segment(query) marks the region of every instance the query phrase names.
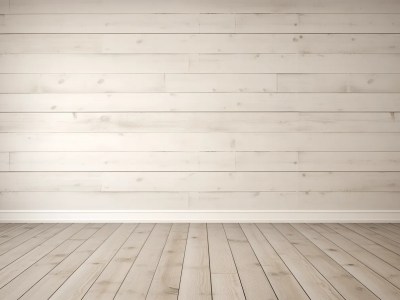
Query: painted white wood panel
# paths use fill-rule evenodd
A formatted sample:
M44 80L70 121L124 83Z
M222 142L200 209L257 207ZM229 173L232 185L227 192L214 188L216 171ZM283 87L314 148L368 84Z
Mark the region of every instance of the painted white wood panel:
M157 151L396 151L400 151L400 133L395 133L0 133L0 151L5 152L34 151Z
M281 0L171 0L137 1L115 0L0 0L0 220L79 219L131 220L135 218L146 220L176 218L180 220L269 220L314 220L327 219L392 220L399 216L400 167L400 2L396 0Z
M277 91L277 74L165 74L165 90L168 92L243 92L272 92Z
M65 11L60 14L9 14L2 17L3 21L0 25L0 31L3 33L199 33L203 32L208 33L229 33L234 31L235 25L235 15L231 14L173 14L164 12L159 14L141 14L135 11L132 15L126 12L123 13L117 13L106 12L101 14L80 12L75 14L67 14ZM378 17L376 22L387 28L393 28L392 24L382 17Z
M20 152L10 153L12 171L235 171L235 152L168 152L164 151L162 152ZM8 169L8 156L4 155L4 161L7 162L7 171Z
M2 54L0 58L0 73L70 73L74 74L89 73L117 73L121 74L128 73L204 73L208 74L231 73L239 74L244 73L348 73L400 73L400 54L262 54Z
M399 73L400 65L400 55L392 54L298 54L200 54L196 55L192 54L189 59L190 63L189 72L198 73Z
M279 132L400 132L400 113L317 113L295 112L262 112L206 113L146 113L59 113L55 114L43 113L12 113L0 114L0 132L148 132L152 133L183 132Z
M30 93L59 92L63 93L84 92L151 92L164 91L164 75L160 74L68 74L0 74L0 93Z
M271 133L269 134L246 134L236 135L235 140L235 149L242 151L331 151L399 151L397 141L400 136L396 134L381 133L377 134L355 133L308 133L304 134L298 133Z
M0 204L3 210L15 211L20 210L50 210L85 211L102 210L107 211L140 210L180 210L184 211L191 210L205 210L209 211L238 210L250 211L265 210L285 210L289 208L294 211L311 210L339 211L354 210L375 210L400 210L399 192L274 192L116 192L104 192L0 192Z
M277 90L280 92L349 92L368 93L391 92L400 92L400 74L374 74L369 74L277 74L278 86Z
M363 171L400 171L400 152L236 152L236 170L245 171L278 171L282 170L287 171Z
M240 112L255 111L253 112L278 111L295 112L299 111L312 112L400 112L400 93L376 93L372 94L364 93L109 93L65 94L55 93L53 94L0 94L0 112L114 112L156 112L160 111L173 112L188 112L192 111L213 112L227 112L231 111Z
M400 5L397 1L389 0L365 0L361 2L358 0L336 1L326 0L321 0L317 2L313 0L283 0L279 1L269 0L243 0L233 2L229 0L212 0L196 1L174 0L167 1L161 0L156 0L149 2L117 0L71 0L67 2L60 0L12 0L9 4L9 12L14 13L111 13L186 13L190 12L203 13L232 13L236 12L245 13L272 13L276 12L283 13L390 13L396 13L400 12Z
M297 53L306 54L365 54L372 53L383 54L400 53L400 34L271 34L150 34L64 34L14 34L0 35L0 53L118 53L158 53L183 54L190 53L194 54L201 53L233 53L237 54L256 53L293 54Z
M211 191L215 192L238 191L250 191L254 192L263 191L301 191L305 192L310 191L365 192L365 191L390 192L400 191L400 172L272 172L0 172L0 191L46 191L50 192L61 191L143 191L161 192L190 191Z
M9 153L5 152L0 152L0 171L9 171Z
M400 74L164 74L40 74L0 74L0 93L77 93L82 92L86 93L105 92L179 92L272 92L276 91L283 92L350 92L371 93L400 92Z
M7 13L9 10L9 1L5 0L0 0L0 12L3 13Z
M344 192L234 192L217 192L189 193L189 208L209 210L218 209L259 210L283 210L289 207L295 211L302 210L339 210L343 209L354 210L360 209L367 210L398 210L400 206L398 200L399 192L349 192ZM381 201L375 201L378 197Z
M237 33L258 33L275 32L298 33L389 33L395 33L399 32L399 22L398 15L393 13L387 14L377 14L376 10L371 14L351 14L347 13L339 14L338 13L310 14L305 13L299 14L289 14L285 15L279 14L238 14L235 19L236 23Z
M170 152L164 151L162 152L20 152L0 153L0 158L3 163L3 170L18 171L361 171L400 171L400 152L238 152Z
M116 92L120 93L131 92L272 92L276 91L276 74L108 74L0 74L0 93L89 93Z
M87 14L80 12L76 14L68 14L64 12L59 14L10 14L1 16L0 33L245 33L249 34L255 33L360 33L400 33L399 24L400 26L399 15L392 12L388 14L379 14L375 11L370 14L361 13L357 14L350 14L346 11L342 14L333 13L313 14L304 13L300 14L293 13L289 14L264 14L260 13L254 14L172 14L163 12L162 14L129 14L125 12L121 14L114 14L107 12L100 14L91 13Z

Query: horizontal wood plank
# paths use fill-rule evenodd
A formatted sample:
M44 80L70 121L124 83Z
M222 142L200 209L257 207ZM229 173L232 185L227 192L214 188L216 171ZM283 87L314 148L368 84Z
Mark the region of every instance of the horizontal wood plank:
M371 171L396 171L400 170L400 152L236 152L236 170L247 171L276 171L280 170L293 171Z
M333 2L328 0L324 0L317 3L312 0L303 0L299 2L295 0L284 0L277 2L273 0L260 1L258 0L243 0L232 3L228 0L218 0L220 1L207 0L200 2L195 1L173 0L166 2L162 0L156 0L149 3L134 2L121 0L101 0L89 1L73 0L66 2L59 0L42 0L33 2L29 0L13 0L9 6L10 13L108 13L169 13L173 12L180 13L194 12L199 13L232 13L236 12L245 13L273 13L275 12L284 13L349 13L353 12L368 13L389 13L400 12L400 4L389 0L366 0L361 3L357 0L351 0L344 2Z
M176 114L166 113L57 113L53 114L45 113L12 113L0 114L0 132L114 132L148 132L152 133L201 132L297 132L400 132L400 113L318 113L286 112L254 113L250 112L242 113L180 113Z
M1 172L0 176L0 191L85 191L180 191L296 191L386 191L391 192L400 191L400 172L300 172L191 172L99 172L95 173L89 172Z
M400 210L399 192L275 192L116 192L103 192L1 192L0 197L0 202L2 209L7 210L84 210L135 210L139 209L150 210L231 210L351 210Z
M224 112L235 111L239 112L252 111L256 112L271 111L289 111L294 112L298 111L357 112L400 112L400 93L380 93L372 94L350 93L240 93L127 93L59 94L0 94L0 112L126 112L161 111L172 112L195 111L208 112L219 111Z
M396 133L0 133L0 152L36 151L152 151L279 151L384 151L400 151L400 134Z
M225 217L237 215L239 210L263 211L252 216L266 216L272 210L314 211L327 210L343 212L348 220L356 211L366 219L375 212L381 215L393 216L392 210L399 210L400 132L400 2L393 0L300 0L189 0L156 0L147 2L119 0L0 0L0 206L5 216L34 216L49 210L100 210L94 217L116 209L131 211L156 210L166 216L166 210L187 211L221 210ZM218 285L229 284L235 290L244 280L245 297L252 298L245 266L244 277L219 274L193 270L190 260L186 282L199 283L197 276L208 276L204 288L185 289L182 296L233 297L243 295L237 292L231 293ZM54 273L49 281L41 281L23 297L49 298L80 265L76 264L63 274ZM321 293L318 285L306 285L307 292L328 297L341 297L323 280L317 276L326 291ZM177 271L171 293L163 293L164 282L155 280L152 296L177 297ZM155 267L142 279L135 294L146 297ZM324 261L303 261L308 278L315 278L308 266L327 262L323 254ZM91 295L100 294L104 284L101 280ZM242 261L249 258L240 251L235 254ZM328 271L327 276L343 287L337 278ZM26 283L15 295L21 296L28 287ZM110 298L118 289L118 284L112 284ZM205 239L207 230L196 228ZM81 285L76 276L71 287ZM213 291L209 286L209 279L217 285ZM197 252L206 253L205 242ZM280 235L264 227L275 238ZM87 283L83 283L84 290L92 289ZM12 241L6 234L3 241ZM293 274L298 278L301 268Z
M67 33L57 34L19 34L6 34L0 35L0 53L6 54L41 53L85 53L89 54L122 53L128 54L133 53L187 54L214 53L239 53L243 54L250 53L258 54L262 53L281 54L363 54L389 54L400 53L399 34L288 34L193 34L187 34L183 33L171 34L164 33L160 34L153 33L147 34L105 34L101 33L91 34L71 34ZM36 15L25 15L23 21L23 25ZM88 20L101 16L111 16L109 15L87 15ZM3 19L14 18L19 17L19 15L7 15ZM39 22L44 22L48 15L42 15ZM71 20L82 15L71 15ZM25 30L31 30L36 27L33 25ZM181 27L180 31L185 31L188 27ZM130 20L135 20L138 15L134 15ZM179 19L182 15L176 15L175 19ZM259 29L272 27L268 24L268 27L259 27ZM62 23L57 25L66 24L67 20ZM0 26L0 32L5 29ZM123 19L126 15L119 15ZM107 32L108 25L103 32ZM166 15L154 15L162 17Z
M400 92L400 74L394 74L264 74L141 74L0 74L0 93L63 93L130 92L262 92L328 92L341 93L348 92L371 93Z
M161 152L22 152L0 153L0 157L4 155L7 165L3 171L127 171L400 171L400 152L263 152L170 152L165 151ZM10 157L10 163L7 162Z
M321 14L294 13L286 14L264 14L260 13L254 14L196 14L173 14L169 13L155 14L128 14L124 10L124 14L113 14L108 11L102 14L84 13L68 14L64 11L60 14L13 14L3 15L0 29L0 33L136 33L244 33L248 34L255 33L355 33L359 34L382 33L400 33L399 24L399 15L394 13L386 14L379 14L375 11L370 14L349 14L347 10L344 14L331 14L327 13ZM4 5L8 7L8 3Z
M75 93L79 92L88 93L105 92L109 93L114 92L120 93L131 92L272 92L276 91L276 74L0 74L0 93Z
M377 9L369 14L362 13L358 14L345 13L341 14L337 13L333 14L328 12L323 14L309 14L305 13L299 14L243 14L237 15L235 19L236 23L237 33L265 33L269 32L302 33L393 33L398 32L399 28L398 16L395 14L377 14Z
M164 74L0 74L0 93L46 93L58 92L63 93L86 92L160 92L165 90L164 78Z
M8 153L4 152L0 152L0 171L8 171L9 169L9 157Z
M361 73L400 73L400 54L274 54L2 54L0 58L0 73L64 73L69 74L102 73L117 73L121 74L132 73L195 73L216 74L233 73L237 74L246 73ZM166 78L168 84L176 75L172 74Z
M369 93L390 92L400 92L400 74L278 74L278 84L277 90L280 92L348 92Z

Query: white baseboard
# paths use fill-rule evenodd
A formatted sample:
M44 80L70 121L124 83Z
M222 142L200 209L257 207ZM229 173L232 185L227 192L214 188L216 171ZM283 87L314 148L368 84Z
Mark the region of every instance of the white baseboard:
M110 222L400 222L400 210L318 210L314 211L310 210L270 210L256 211L252 210L248 211L228 210L157 210L115 210L77 211L37 210L33 211L25 210L0 210L0 222Z

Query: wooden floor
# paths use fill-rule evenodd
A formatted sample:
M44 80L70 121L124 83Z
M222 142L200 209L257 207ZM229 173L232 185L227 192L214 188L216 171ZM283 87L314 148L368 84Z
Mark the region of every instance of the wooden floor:
M400 299L400 224L0 224L0 299L196 299Z

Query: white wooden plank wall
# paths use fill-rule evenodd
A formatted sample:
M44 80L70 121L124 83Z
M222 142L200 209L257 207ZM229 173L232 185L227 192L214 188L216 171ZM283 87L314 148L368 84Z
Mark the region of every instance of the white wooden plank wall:
M210 211L216 219L224 220L222 212L233 211L244 220L251 219L250 211L257 211L259 219L265 217L261 212L292 212L297 220L310 218L305 212L330 212L333 219L341 220L341 212L359 221L362 211L370 212L365 218L374 218L374 212L380 212L379 218L393 218L400 207L400 1L392 0L238 0L155 0L151 1L99 0L0 0L0 219L35 219L35 212L67 212L50 218L73 218L71 213L126 211L167 212L195 212L198 220L207 220ZM285 214L279 214L281 220L285 220Z

